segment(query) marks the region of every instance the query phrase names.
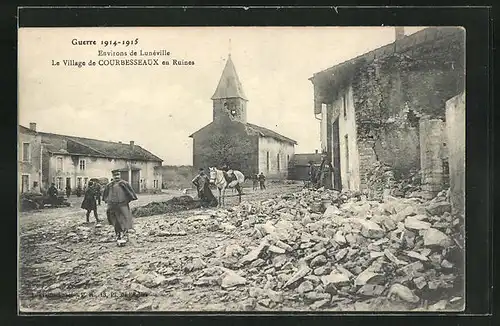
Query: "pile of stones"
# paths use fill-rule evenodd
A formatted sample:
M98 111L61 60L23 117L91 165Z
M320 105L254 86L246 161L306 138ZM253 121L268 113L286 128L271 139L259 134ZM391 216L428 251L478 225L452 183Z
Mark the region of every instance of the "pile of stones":
M253 240L249 243L234 244L223 248L222 258L212 262L219 272L213 279L197 279L202 284L218 283L222 288L242 291L242 296L248 296L248 309L276 309L287 300L307 305L312 309L346 309L356 303L382 304L386 300L400 302L414 309L448 309L455 304L463 304L463 297L449 297L452 290L461 287L463 282L461 275L464 270L460 243L456 237L463 225L461 221L450 214L450 205L443 193L429 202L416 198L398 198L386 195L381 201L370 201L358 194L341 193L334 191L305 189L301 192L277 197L252 204L245 202L231 209L214 211L210 215L220 231L236 235L247 235ZM374 310L373 306L366 306L366 310Z

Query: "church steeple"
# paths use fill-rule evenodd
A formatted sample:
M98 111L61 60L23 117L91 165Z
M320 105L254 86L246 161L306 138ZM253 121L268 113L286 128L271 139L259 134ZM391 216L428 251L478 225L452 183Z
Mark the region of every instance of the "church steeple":
M229 52L228 58L217 87L211 99L213 100L217 99L228 98L241 98L247 100L246 96L244 92L233 62L231 58L231 54Z
M244 92L233 62L231 56L230 52L217 87L211 99L213 100L213 117L214 121L229 117L231 120L246 123L246 102L248 101Z

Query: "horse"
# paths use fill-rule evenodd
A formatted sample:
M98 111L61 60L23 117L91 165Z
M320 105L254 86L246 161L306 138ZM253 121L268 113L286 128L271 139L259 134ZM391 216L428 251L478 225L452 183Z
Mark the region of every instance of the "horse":
M236 176L236 180L235 180L228 184L224 175L223 171L218 169L214 167L209 167L210 178L210 182L214 184L218 188L219 192L219 197L218 202L220 207L224 204L225 194L225 190L228 188L237 190L239 199L239 203L241 203L242 190L240 185L245 181L245 176L240 171L236 170L232 170L232 173Z

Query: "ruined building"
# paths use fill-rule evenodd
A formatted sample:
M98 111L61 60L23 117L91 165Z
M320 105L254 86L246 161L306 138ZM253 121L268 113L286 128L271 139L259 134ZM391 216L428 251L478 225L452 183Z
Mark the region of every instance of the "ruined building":
M193 165L195 169L214 166L219 167L226 164L232 169L241 170L246 176L262 172L269 178L286 178L288 173L288 165L294 154L294 147L297 143L296 141L263 127L247 122L247 104L248 100L244 92L230 55L229 55L218 85L212 97L213 105L213 121L190 136L193 140Z
M462 28L448 27L427 28L413 34L405 36L403 28L397 27L396 41L315 74L310 79L314 86L314 114L321 117L321 135L322 149L330 155L333 165L337 167L333 182L339 188L354 190L363 190L367 188L369 173L378 162L388 166L397 175L404 175L413 170L421 170L422 190L432 196L445 187L448 174L448 144L445 124L450 113L446 114L446 102L465 91L465 32Z

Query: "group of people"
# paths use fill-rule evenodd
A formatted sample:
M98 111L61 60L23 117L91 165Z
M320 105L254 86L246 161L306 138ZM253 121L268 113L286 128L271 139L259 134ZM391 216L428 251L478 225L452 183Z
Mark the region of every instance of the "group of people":
M329 159L327 155L324 152L321 157L321 163L318 169L315 165L313 161L309 161L309 172L308 170L309 178L309 182L311 187L316 188L324 187L326 189L333 189L332 179L333 171L334 173L334 168Z
M127 181L121 179L120 172L114 172L111 181L106 185L102 194L102 199L107 205L106 213L109 224L114 226L116 236L118 245L122 245L126 243L128 239L128 234L129 230L133 229L133 220L129 204L132 201L138 199L136 193ZM89 181L81 207L86 210L86 218L88 223L90 214L92 211L98 225L101 222L98 216L97 207L101 200L100 190L100 186L93 181Z
M266 177L264 176L263 172L260 172L260 174L254 174L252 177L253 185L253 189L254 191L257 190L257 187L260 186L260 190L264 190L266 189L265 184Z

